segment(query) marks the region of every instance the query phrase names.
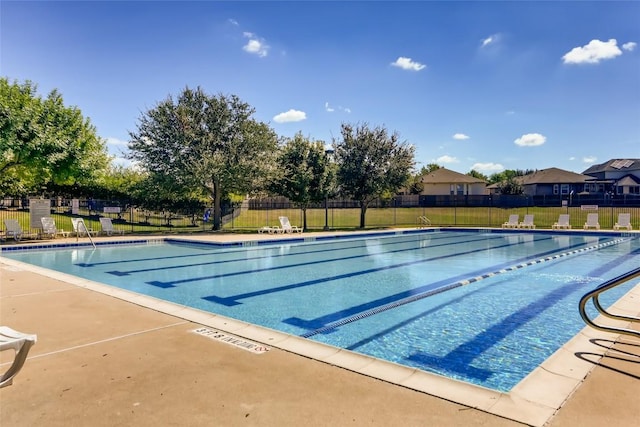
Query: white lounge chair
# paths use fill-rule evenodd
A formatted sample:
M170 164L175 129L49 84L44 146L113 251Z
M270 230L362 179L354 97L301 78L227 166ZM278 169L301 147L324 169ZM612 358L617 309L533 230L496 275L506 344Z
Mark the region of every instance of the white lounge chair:
M598 213L591 213L587 214L587 220L585 223L583 228L586 229L595 228L593 229L599 230L600 226L598 217Z
M302 229L296 226L292 226L287 216L280 216L279 219L281 226L282 233L291 233L296 232L301 233Z
M6 326L0 326L0 351L3 351L13 349L15 353L13 361L10 367L0 377L0 388L11 385L15 376L16 376L23 366L31 347L37 342L37 335L26 334L16 331Z
M510 214L509 217L508 221L502 224L502 228L518 228L519 224L519 215L517 214Z
M263 233L270 233L268 234L280 233L282 230L277 226L264 226L258 229L258 233L262 234Z
M524 228L535 229L536 227L534 223L534 215L532 214L526 214L523 221L519 223L519 228Z
M50 238L55 238L59 235L66 237L70 236L70 232L62 229L58 229L53 218L51 217L42 217L41 220L42 226L42 230L40 233L40 237L45 236L52 237Z
M110 236L116 233L121 235L125 234L123 229L115 229L112 222L111 218L105 217L100 217L99 219L102 229L102 230L106 235Z
M618 217L618 221L614 224L614 229L617 230L624 229L631 230L633 229L630 220L630 213L619 213Z
M570 215L568 214L560 214L559 217L558 221L552 225L552 229L571 229L570 220Z
M22 229L17 219L5 219L4 221L6 229L5 233L7 237L11 237L15 239L13 240L20 241L24 236L34 237L34 234L30 233L25 233Z
M71 218L73 229L76 236L80 237L86 234L90 236L93 231L93 229L87 227L82 218Z

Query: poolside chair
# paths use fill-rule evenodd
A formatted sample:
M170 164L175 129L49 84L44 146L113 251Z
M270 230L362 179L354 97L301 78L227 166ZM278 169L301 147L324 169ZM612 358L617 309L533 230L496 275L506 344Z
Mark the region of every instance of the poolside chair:
M35 343L37 340L37 335L26 334L16 331L6 326L0 326L0 351L3 351L13 349L15 353L13 361L10 367L0 377L0 388L11 385L13 383L13 379L23 367L30 349Z
M102 229L102 230L107 236L111 236L115 233L117 233L121 235L124 235L124 230L122 229L115 229L112 222L111 218L105 217L100 217L99 219Z
M42 226L42 230L39 234L40 237L45 236L52 238L56 238L59 235L66 237L70 236L70 232L57 228L54 219L51 217L42 217L41 220Z
M80 237L86 234L90 237L93 230L92 228L87 228L82 218L71 218L73 229L76 236Z
M262 234L263 233L270 233L268 234L280 233L281 231L280 227L278 226L264 226L258 229L258 233Z
M519 224L519 215L517 214L510 214L509 217L508 221L502 224L502 228L518 228Z
M614 229L617 230L624 229L631 230L633 229L630 220L630 213L619 213L618 217L618 221L614 224Z
M296 226L292 226L287 216L280 216L279 219L281 226L282 233L289 233L296 232L301 233L302 229Z
M552 225L552 229L571 229L571 226L569 222L570 220L570 215L568 214L560 214L559 217L558 221Z
M585 223L583 228L586 229L595 228L593 229L599 230L600 228L598 216L598 213L589 213L587 216L587 220Z
M524 228L535 229L536 227L534 223L534 215L532 214L528 214L524 216L524 220L523 221L519 223L519 228Z
M5 219L4 221L6 229L6 237L13 237L15 241L20 241L23 237L27 236L31 237L35 236L31 233L25 233L22 229L17 219Z

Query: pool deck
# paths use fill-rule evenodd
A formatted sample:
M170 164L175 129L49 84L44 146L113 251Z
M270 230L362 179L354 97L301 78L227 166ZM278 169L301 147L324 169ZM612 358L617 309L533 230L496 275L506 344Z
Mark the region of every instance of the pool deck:
M637 406L640 393L640 339L626 336L618 337L586 328L526 380L507 395L451 381L302 340L170 304L138 297L87 281L76 282L61 274L52 274L0 257L0 324L39 336L14 384L0 390L0 426L138 425L241 426L339 426L343 425L462 426L511 426L524 425L573 426L632 425L638 422ZM237 234L212 234L166 237L219 242L297 238L301 235ZM640 285L626 295L619 307L630 315L640 316ZM211 338L213 330L238 341L264 344L271 350L262 353ZM11 362L13 351L0 352L0 370L5 371ZM121 241L122 237L98 237L98 241ZM55 239L55 243L75 243L77 238ZM304 233L303 237L322 236L326 233ZM133 236L142 240L150 236Z

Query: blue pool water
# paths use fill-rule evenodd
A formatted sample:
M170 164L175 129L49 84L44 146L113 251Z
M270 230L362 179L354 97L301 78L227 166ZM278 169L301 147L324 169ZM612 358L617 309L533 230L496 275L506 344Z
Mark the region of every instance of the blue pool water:
M160 244L57 249L2 252L3 256L219 314L498 390L508 391L585 326L577 311L579 297L603 282L640 266L640 239L616 235L458 231L423 232L243 247L169 242ZM604 295L601 300L607 307L633 286L632 282Z

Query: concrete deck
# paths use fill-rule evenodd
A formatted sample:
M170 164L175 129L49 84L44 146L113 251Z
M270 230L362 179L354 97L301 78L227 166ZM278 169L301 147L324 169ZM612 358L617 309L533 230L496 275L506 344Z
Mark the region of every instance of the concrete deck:
M640 392L640 339L617 337L586 329L539 370L508 395L494 393L385 364L273 334L169 304L154 302L93 283L86 283L0 258L0 323L20 331L38 334L38 341L29 354L29 358L11 386L0 389L0 426L139 425L242 426L301 425L505 426L524 425L574 426L635 425ZM270 351L260 354L192 332L204 326L211 330L221 331L269 346ZM273 235L213 235L189 236L190 239L221 241L273 239ZM640 314L640 287L636 287L618 307L627 313ZM13 356L9 350L0 354L0 370L5 371Z

